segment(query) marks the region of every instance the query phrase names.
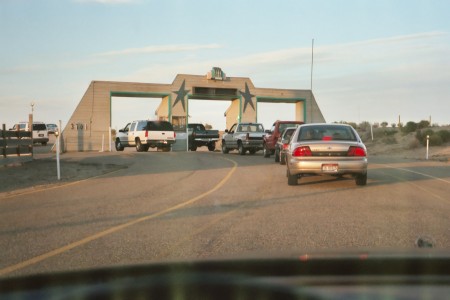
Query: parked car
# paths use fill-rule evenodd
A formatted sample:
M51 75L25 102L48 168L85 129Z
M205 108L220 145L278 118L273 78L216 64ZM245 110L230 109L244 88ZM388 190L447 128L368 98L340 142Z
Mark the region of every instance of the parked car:
M367 171L368 161L366 148L358 134L350 125L342 124L307 124L298 126L291 139L286 156L288 185L298 185L298 179L305 175L332 175L341 177L348 174L354 177L357 185L366 185L367 179Z
M279 162L282 166L286 164L285 155L287 151L292 134L296 131L296 127L287 127L283 132L279 138L275 146L275 162Z
M42 122L33 122L32 129L32 133L33 143L40 143L44 146L47 145L48 141L49 141L48 134L48 130L46 124ZM20 123L14 125L10 130L29 131L30 131L29 124L29 122L18 122Z
M304 122L300 121L284 121L276 120L278 121L274 122L270 130L266 130L266 134L267 133L264 137L263 148L264 146L263 153L265 158L268 158L275 153L275 147L279 138L284 130L289 127L296 127L302 124L304 124Z
M136 147L137 152L148 151L149 147L160 149L163 151L167 152L171 150L171 145L176 142L176 136L172 124L166 121L137 120L127 124L124 128L119 130L115 140L115 147L117 151L123 151L125 147Z
M227 154L231 150L237 149L240 155L245 155L246 151L249 151L250 154L254 154L258 151L263 149L263 138L265 134L263 125L259 123L235 123L229 130L225 130L225 133L222 138L222 153Z
M54 133L58 131L58 126L55 124L46 124L47 128L49 134L56 134Z
M188 128L189 148L192 151L196 151L197 147L207 146L209 151L214 151L216 143L219 139L219 130L207 130L203 124L197 123L191 123L193 124L188 124Z

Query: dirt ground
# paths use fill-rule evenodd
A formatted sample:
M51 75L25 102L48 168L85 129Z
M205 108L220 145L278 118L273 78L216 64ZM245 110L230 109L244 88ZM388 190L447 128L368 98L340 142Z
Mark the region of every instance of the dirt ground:
M124 166L106 163L87 163L75 160L74 161L62 160L60 164L60 180L57 179L57 167L55 158L41 158L37 157L32 161L24 163L1 167L0 165L0 199L12 194L25 192L29 190L35 190L44 188L50 185L60 185L75 181L98 176L124 167Z

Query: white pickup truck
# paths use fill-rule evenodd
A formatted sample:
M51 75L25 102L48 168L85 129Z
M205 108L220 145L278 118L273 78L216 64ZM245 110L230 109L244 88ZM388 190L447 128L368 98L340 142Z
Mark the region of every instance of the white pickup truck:
M118 131L115 141L115 147L117 151L123 151L125 147L135 147L138 152L148 151L149 148L156 148L166 152L171 151L171 145L176 142L176 136L172 124L167 121L160 121L138 120L127 124L124 128Z

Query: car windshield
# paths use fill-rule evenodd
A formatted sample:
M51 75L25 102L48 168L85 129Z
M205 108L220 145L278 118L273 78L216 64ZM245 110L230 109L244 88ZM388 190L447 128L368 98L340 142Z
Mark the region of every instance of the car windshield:
M318 0L246 1L169 0L0 0L0 278L32 275L119 267L182 263L174 272L196 262L220 261L232 269L246 264L228 263L229 258L268 263L290 258L305 265L292 267L282 280L300 282L290 277L295 271L310 271L309 257L354 257L361 262L368 257L391 255L402 257L440 253L450 258L450 0ZM411 281L406 285L413 288L424 279ZM205 268L214 278L215 268ZM361 282L371 282L368 272ZM254 283L244 275L241 282ZM273 281L269 275L261 285ZM389 278L397 276L394 269Z

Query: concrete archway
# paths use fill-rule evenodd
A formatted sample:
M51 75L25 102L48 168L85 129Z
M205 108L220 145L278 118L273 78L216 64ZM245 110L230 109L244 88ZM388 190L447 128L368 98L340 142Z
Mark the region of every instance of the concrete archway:
M237 121L246 122L257 122L257 102L279 102L296 103L296 120L302 121L306 123L325 121L323 116L311 90L260 88L255 87L250 79L245 77L226 77L220 68L214 68L206 75L194 75L178 74L171 84L136 83L130 82L92 81L77 107L63 130L64 151L100 151L105 137L109 137L111 122L111 97L137 97L160 98L161 102L157 110L157 117L172 122L175 128L181 128L186 125L188 118L188 99L222 99L230 100L231 104L226 113L226 120L227 128Z

